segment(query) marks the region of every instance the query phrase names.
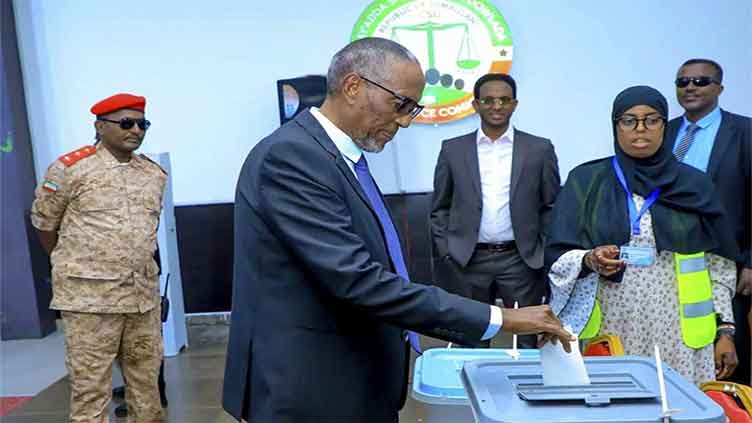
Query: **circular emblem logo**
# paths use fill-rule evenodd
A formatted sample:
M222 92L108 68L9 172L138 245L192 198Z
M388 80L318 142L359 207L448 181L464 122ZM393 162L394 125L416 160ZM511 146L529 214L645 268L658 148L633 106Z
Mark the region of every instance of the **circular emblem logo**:
M417 56L425 73L426 84L420 103L426 106L414 122L425 123L442 123L458 120L474 113L472 106L474 84L478 78L487 73L508 73L512 65L513 47L511 33L501 13L488 0L376 0L367 7L354 26L351 36L352 41L367 37L378 37L390 39L403 45Z

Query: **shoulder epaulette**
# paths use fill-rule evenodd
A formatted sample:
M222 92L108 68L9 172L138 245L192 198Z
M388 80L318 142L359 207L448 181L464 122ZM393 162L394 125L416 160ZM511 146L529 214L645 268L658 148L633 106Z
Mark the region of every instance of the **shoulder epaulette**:
M58 158L67 168L71 166L82 159L92 155L97 151L95 146L88 145L71 152L63 155Z
M149 162L158 168L163 174L167 175L167 172L157 163L144 154L140 154L139 156L143 159Z

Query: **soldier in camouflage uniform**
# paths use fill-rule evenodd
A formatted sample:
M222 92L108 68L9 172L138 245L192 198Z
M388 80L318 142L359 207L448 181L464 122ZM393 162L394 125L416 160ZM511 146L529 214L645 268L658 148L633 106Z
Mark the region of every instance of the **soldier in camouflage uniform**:
M61 311L65 329L66 361L71 387L70 422L108 422L113 360L119 359L127 386L127 400L131 422L148 423L163 420L157 385L157 377L163 352L159 303L158 268L153 258L166 175L159 166L144 156L133 153L141 144L149 123L144 117L145 98L119 93L91 107L97 118L95 125L99 142L96 146L87 146L62 156L51 165L36 191L32 211L32 223L37 229L43 245L50 255L52 266L53 298L50 307Z

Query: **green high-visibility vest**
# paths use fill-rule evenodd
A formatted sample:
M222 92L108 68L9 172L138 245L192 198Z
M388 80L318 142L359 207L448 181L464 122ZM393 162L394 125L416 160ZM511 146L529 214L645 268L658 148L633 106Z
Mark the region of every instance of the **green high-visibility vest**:
M714 310L712 285L704 253L686 254L687 255L675 253L675 268L678 284L680 322L683 341L689 347L699 349L713 343L716 333L716 316Z
M596 337L599 333L600 328L602 320L602 314L599 302L597 298L596 299L590 317L586 325L582 331L579 335L579 339L590 339Z
M691 348L698 349L705 347L714 341L716 332L716 319L713 301L712 285L704 253L686 254L674 253L675 269L678 286L680 324L683 342ZM599 301L596 299L591 315L585 327L579 336L583 340L593 338L599 334L602 318L602 314Z

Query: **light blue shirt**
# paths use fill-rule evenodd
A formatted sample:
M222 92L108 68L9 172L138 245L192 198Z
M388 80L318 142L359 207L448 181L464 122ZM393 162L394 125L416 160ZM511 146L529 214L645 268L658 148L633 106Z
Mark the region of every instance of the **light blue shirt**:
M311 107L310 111L313 116L321 125L329 137L333 142L341 154L347 159L346 162L355 175L354 165L360 158L364 152L357 146L347 134L335 125L315 107ZM490 339L496 335L503 325L503 315L501 309L491 304L490 309L489 324L481 339L486 340Z
M707 172L710 157L714 144L715 139L721 124L722 118L720 107L716 107L713 111L695 123L699 128L695 133L694 140L683 160L683 162L696 168L704 172ZM682 117L682 124L678 132L674 148L674 152L680 141L687 131L687 127L692 123L687 120L686 115Z

